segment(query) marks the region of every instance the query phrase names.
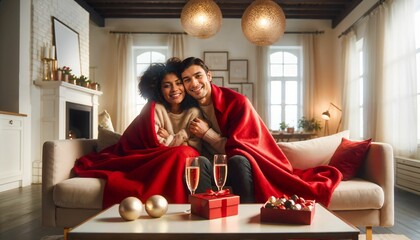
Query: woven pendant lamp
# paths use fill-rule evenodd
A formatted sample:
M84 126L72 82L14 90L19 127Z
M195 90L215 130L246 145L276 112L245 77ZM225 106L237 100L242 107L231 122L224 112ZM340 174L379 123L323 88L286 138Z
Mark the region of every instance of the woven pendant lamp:
M186 32L190 35L198 38L205 39L215 35L219 31L221 27L222 19L222 14L220 9L214 1L210 0L189 0L182 10L181 15L181 23L184 30Z
M276 3L270 0L256 0L249 6L248 6L243 15L241 20L242 30L246 38L252 43L259 46L265 46L270 45L277 41L284 33L286 26L286 19L283 11L280 6Z

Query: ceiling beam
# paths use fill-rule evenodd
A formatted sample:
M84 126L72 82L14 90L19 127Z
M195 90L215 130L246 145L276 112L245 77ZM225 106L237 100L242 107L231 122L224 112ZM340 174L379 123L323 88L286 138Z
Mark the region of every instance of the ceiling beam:
M90 19L92 21L98 26L100 27L104 27L105 25L105 21L103 17L92 8L89 4L84 1L86 0L75 0L76 4L77 3L89 13Z

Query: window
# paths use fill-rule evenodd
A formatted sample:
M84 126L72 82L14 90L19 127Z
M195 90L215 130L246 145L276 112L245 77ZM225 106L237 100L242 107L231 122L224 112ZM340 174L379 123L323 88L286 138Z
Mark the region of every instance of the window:
M279 130L279 124L283 121L290 126L297 127L298 120L302 114L302 102L301 91L302 87L301 60L301 47L272 47L269 51L269 66L268 75L270 88L269 109L269 126L271 130Z
M136 87L138 82L146 69L153 63L163 63L166 61L167 47L136 47L133 49L134 63L135 67L135 71L137 82ZM142 97L141 97L139 93L138 88L136 88L136 113L139 114L147 101Z

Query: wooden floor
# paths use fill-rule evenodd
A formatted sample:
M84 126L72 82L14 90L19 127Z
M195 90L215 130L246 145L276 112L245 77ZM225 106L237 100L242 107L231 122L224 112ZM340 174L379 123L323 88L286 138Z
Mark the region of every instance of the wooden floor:
M0 193L0 239L27 240L33 239L40 240L43 236L54 235L60 235L63 233L61 228L50 228L41 226L41 185L32 185L32 186L6 191ZM374 233L387 233L402 234L411 239L420 239L420 196L396 188L395 193L395 226L388 228L376 227L372 228ZM360 229L362 234L365 229Z

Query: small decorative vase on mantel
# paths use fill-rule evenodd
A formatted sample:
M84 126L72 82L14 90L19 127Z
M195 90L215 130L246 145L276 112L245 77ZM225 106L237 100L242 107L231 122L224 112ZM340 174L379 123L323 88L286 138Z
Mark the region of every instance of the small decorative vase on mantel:
M57 70L57 81L62 81L63 79L62 74L63 76L63 74L62 70Z

